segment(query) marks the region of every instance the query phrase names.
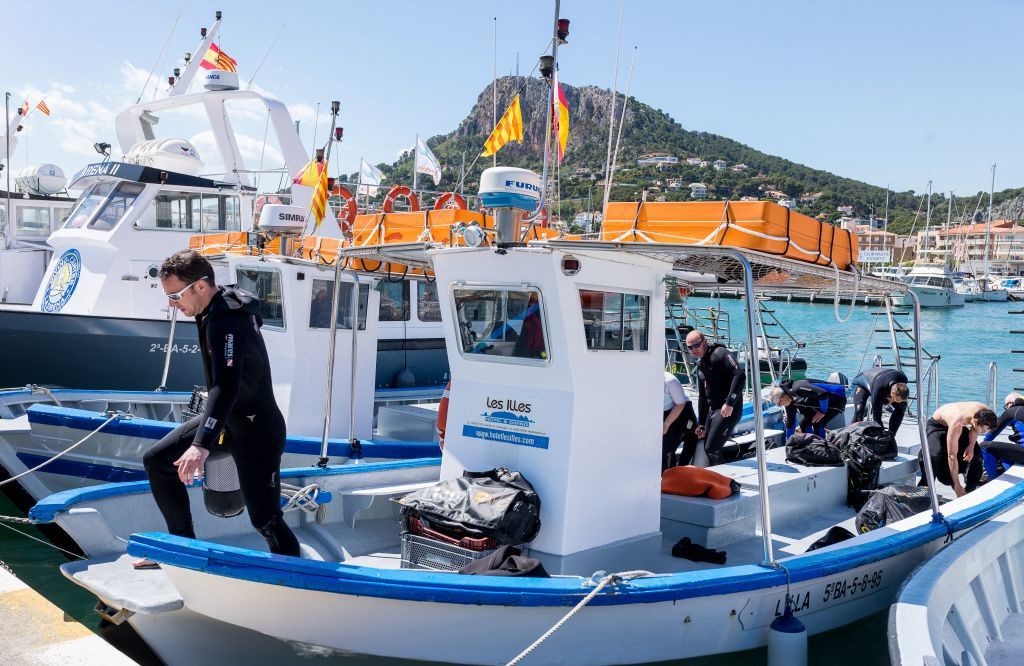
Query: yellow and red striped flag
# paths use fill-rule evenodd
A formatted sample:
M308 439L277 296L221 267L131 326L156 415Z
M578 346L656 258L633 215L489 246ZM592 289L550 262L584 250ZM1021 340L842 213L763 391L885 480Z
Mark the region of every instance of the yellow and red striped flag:
M19 108L19 112L23 117L28 115L30 108L30 103L26 100L23 105Z
M200 63L201 67L207 69L221 70L231 72L237 72L237 61L232 58L219 48L216 44L211 42L211 46Z
M326 161L321 162L314 160L305 166L301 172L293 179L293 183L315 188L311 204L311 212L314 216L316 228L321 224L326 212L326 204L328 196L328 174Z
M491 156L503 147L510 140L521 142L523 138L523 120L519 94L514 99L497 124L485 142L484 150L481 156Z
M50 115L50 108L46 105L44 100L42 100L36 105L36 109L37 109L45 115L48 116Z
M557 70L554 74L554 80L552 90L552 108L554 131L557 137L558 149L557 157L559 165L562 162L566 148L569 132L569 110L564 93L557 79Z

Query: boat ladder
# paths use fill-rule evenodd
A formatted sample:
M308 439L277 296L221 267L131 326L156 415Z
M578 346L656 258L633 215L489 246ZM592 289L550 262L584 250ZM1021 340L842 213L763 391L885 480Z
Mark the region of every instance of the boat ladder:
M875 363L883 367L894 368L903 372L908 377L908 384L913 387L908 402L908 412L915 414L914 404L920 404L922 399L921 393L923 377L917 377L915 370L915 351L917 340L912 323L908 324L907 318L913 314L908 306L900 306L895 298L890 294L883 298L884 309L870 313L875 317L871 335L884 334L887 338L884 344L875 344ZM938 366L941 356L932 354L922 347L922 360L928 365L923 374L935 373L934 381L935 391L934 402L939 405L938 392L939 387L938 374ZM884 325L878 320L885 317ZM883 356L884 351L889 353Z
M1017 375L1024 374L1024 367L1015 367L1011 370ZM1013 315L1024 315L1024 310L1011 310L1007 313ZM1024 335L1024 330L1016 329L1011 329L1009 333L1019 335ZM1024 349L1012 349L1010 353L1017 354L1024 354ZM1024 386L1014 386L1013 391L1024 392ZM1013 382L1016 384L1024 384L1024 379L1020 379Z
M791 377L793 361L798 351L806 346L806 343L797 340L787 328L780 322L776 315L776 311L766 306L770 298L763 296L757 296L757 309L755 313L757 325L757 336L768 370L772 383Z

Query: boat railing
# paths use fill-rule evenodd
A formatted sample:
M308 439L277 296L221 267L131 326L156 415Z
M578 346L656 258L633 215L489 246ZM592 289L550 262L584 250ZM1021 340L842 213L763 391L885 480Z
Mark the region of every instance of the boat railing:
M989 363L988 372L988 379L986 397L990 405L994 410L996 405L998 405L998 366L997 362L993 361Z

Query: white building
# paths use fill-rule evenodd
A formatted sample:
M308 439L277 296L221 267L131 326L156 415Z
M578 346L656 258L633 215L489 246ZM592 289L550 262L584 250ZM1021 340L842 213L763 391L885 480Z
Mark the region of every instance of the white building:
M701 158L697 157L689 157L686 161L688 165L691 165L696 166L701 164Z
M724 171L727 167L727 162L724 160L718 159L720 160L715 160L712 164L713 168L718 171Z
M745 171L749 168L748 165L744 164L745 163L742 163L735 165L730 169L735 172L740 172Z
M638 166L657 166L659 169L678 164L678 158L676 157L664 154L653 154L651 155L646 155L637 160Z
M853 205L845 205L843 206L838 206L837 211L843 216L853 216Z
M790 198L786 198L784 199L780 199L778 202L779 205L790 209L795 209L798 203L794 199Z
M929 230L926 244L923 230L917 233L917 244L920 254L925 260L938 262L947 257L962 270L969 272L980 272L984 270L986 240L988 236L988 248L989 268L992 273L1017 274L1024 273L1024 227L1011 220L994 220L987 233L987 222L951 228L947 231L936 228Z
M705 199L707 195L707 185L703 183L697 182L699 183L691 183L689 187L691 191L691 198L696 199Z

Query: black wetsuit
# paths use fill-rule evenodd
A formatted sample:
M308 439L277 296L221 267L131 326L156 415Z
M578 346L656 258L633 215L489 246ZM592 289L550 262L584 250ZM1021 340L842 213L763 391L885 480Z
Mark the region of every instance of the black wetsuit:
M806 433L812 431L823 437L825 425L845 410L846 398L841 385L806 379L793 381L786 380L780 381L780 389L793 400L786 408L786 437L791 436L795 430L797 412L801 414L801 430ZM821 412L825 415L815 424L813 420L816 412Z
M742 415L742 392L745 379L745 373L725 346L716 343L710 345L706 353L700 360L697 367L699 383L698 415L700 423L704 425L704 448L711 465L723 463L720 452ZM733 411L729 417L723 417L719 411L725 405L730 405Z
M948 426L930 417L926 424L927 452L931 459L932 470L935 477L939 482L949 486L953 485L947 454L948 450L947 446ZM965 427L961 431L957 445L958 449L956 453L958 473L965 473L965 482L964 487L967 492L971 492L978 486L982 476L983 466L981 455L974 455L969 463L964 461L964 456L970 444L970 430ZM921 476L919 485L928 485L923 460L925 450L923 446L919 456L919 465Z
M867 415L867 407L870 401L872 420L881 425L883 409L885 405L890 403L892 385L899 383L908 383L907 377L903 372L892 368L874 367L857 375L850 384L854 389L853 397L855 410L853 420L857 422L864 420ZM888 429L894 436L901 424L907 408L907 400L900 403L892 403L892 414L889 420Z
M1018 399L1000 415L996 425L984 438L983 449L983 463L990 479L995 478L1002 472L996 463L1011 464L1024 464L1024 400ZM1009 436L1010 442L997 442L993 441L1008 425L1012 425L1013 433Z
M262 324L257 298L244 291L221 287L208 306L196 319L208 393L203 414L182 424L149 449L144 456L144 464L155 498L171 534L195 538L187 490L178 477L174 462L192 445L208 449L217 445L221 437L236 463L242 494L253 526L265 537L272 553L299 555L298 541L283 520L280 503L280 464L286 437L285 421L274 399L268 354L259 328Z

